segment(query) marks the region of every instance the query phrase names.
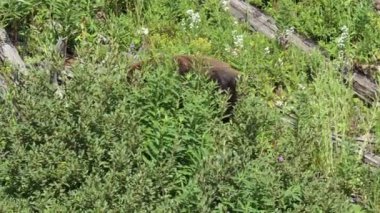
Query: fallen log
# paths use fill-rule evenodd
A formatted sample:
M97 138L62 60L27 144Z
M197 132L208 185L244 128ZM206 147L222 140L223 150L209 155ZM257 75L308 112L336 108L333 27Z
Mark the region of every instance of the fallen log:
M266 15L258 9L246 2L239 0L230 0L229 8L232 15L239 20L246 21L249 25L252 30L262 33L269 38L274 39L278 38L280 31L276 25L274 19ZM346 67L342 67L341 72L344 78L350 83L352 79L352 86L354 91L357 96L368 104L372 104L377 98L379 90L378 85L374 82L369 79L363 74L359 72L354 72L354 74L350 76L348 70L352 70L352 65L348 64L347 63ZM332 66L329 60L329 57L326 51L323 50L316 44L312 41L302 37L302 36L295 33L289 33L286 40L307 53L312 53L314 52L322 54L325 58L326 66Z
M374 8L379 14L380 12L380 0L374 0L373 4L374 2Z
M25 73L26 71L26 66L24 62L19 55L17 50L9 38L5 29L0 28L0 60L3 62L8 62L12 65L19 71Z
M262 33L269 38L276 39L279 33L279 29L275 23L275 20L271 17L266 15L255 7L243 1L239 0L230 0L230 11L233 16L238 19L242 21L242 20L246 21L250 26L252 30ZM318 46L312 41L303 38L297 34L291 33L288 37L289 41L304 51L308 53L318 50Z
M7 33L5 29L0 28L0 61L4 63L8 63L13 66L11 67L14 69L13 74L13 79L16 83L18 80L18 76L20 73L23 74L27 74L27 71L26 66L24 62L19 55L17 50L9 38ZM0 95L4 94L7 90L7 85L5 76L1 73L0 74Z

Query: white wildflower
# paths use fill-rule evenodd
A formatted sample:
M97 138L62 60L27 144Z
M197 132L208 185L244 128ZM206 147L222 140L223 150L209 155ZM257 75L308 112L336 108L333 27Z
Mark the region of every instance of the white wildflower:
M234 56L238 56L239 51L238 50L237 48L231 48L228 44L225 48L225 51L232 54Z
M266 54L270 54L270 49L271 48L267 47L264 49L265 53Z
M343 37L339 37L337 41L338 47L342 49L343 48L345 47L344 41L345 40L341 38Z
M189 26L191 29L195 27L196 29L198 26L198 25L201 21L200 14L197 12L195 12L191 9L187 10L186 12L190 17L190 21Z
M139 31L137 32L140 34L145 35L145 36L149 34L149 29L145 27L141 27Z
M234 45L238 48L243 48L244 44L244 40L243 35L233 35L234 41Z
M194 11L191 9L190 9L186 11L187 14L191 16L193 13L194 15Z
M279 100L275 102L275 105L278 107L282 107L284 104L284 102L280 100Z
M228 44L225 48L226 53L227 52L230 52L231 50L231 48Z
M341 27L341 31L346 34L348 34L348 27L345 25Z
M285 34L287 36L288 36L294 33L294 28L292 25L290 28L286 29Z
M341 49L343 49L345 47L345 43L349 35L349 31L347 26L345 25L342 27L341 28L342 33L341 34L339 38L338 36L337 43L338 47Z
M301 90L305 90L306 88L304 85L300 84L298 84L298 86Z
M237 56L240 51L244 46L244 38L242 34L237 34L237 31L233 29L232 34L234 44L232 50L230 46L227 46L226 51L227 51L227 47L229 51L228 52L232 53L232 55Z
M234 56L238 56L238 51L235 49L233 49L232 54Z
M229 9L228 4L229 6L229 0L221 0L221 5L222 3L223 10L227 11Z
M279 58L276 64L279 66L283 66L283 62L282 58Z

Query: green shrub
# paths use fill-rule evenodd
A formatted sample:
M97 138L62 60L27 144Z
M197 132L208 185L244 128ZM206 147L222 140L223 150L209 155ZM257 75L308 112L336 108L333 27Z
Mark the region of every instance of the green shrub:
M4 211L49 211L53 212L90 211L132 211L151 212L155 211L234 212L373 212L379 211L379 172L370 168L362 163L351 138L372 131L377 125L378 108L368 108L354 98L352 90L342 84L337 70L333 67L327 68L320 57L314 55L308 56L293 47L283 51L277 44L256 33L247 32L245 26L234 24L233 19L226 14L219 0L195 1L150 0L146 1L81 1L77 3L56 1L46 2L18 1L15 5L7 1L0 3L0 22L4 25L11 23L22 26L18 31L28 40L21 52L28 63L39 64L24 79L22 86L9 85L9 92L0 103L0 209ZM230 63L242 72L239 81L239 100L231 123L222 123L221 118L226 108L227 97L219 93L215 84L202 75L195 73L182 77L178 75L171 56L178 53L211 55ZM53 47L57 37L70 34L75 46L77 60L72 69L74 77L63 84L64 94L62 99L54 95L54 88L49 82L49 64L58 69L62 68L61 62L54 59ZM155 58L158 63L147 67L136 73L131 83L126 82L126 70L133 60ZM304 30L332 41L325 46L337 45L331 39L341 32L314 29L309 22ZM296 7L288 13L303 12L316 19L315 10L303 10ZM331 141L331 133L343 136L339 146ZM58 33L49 26L53 20L64 26ZM351 11L350 16L366 20L363 11ZM316 3L325 10L336 10L327 2ZM191 14L199 13L200 21L190 25ZM98 20L95 15L99 10L106 14L107 20ZM334 19L328 29L341 25L339 20ZM373 39L372 35L364 34L359 42ZM272 7L268 1L254 1L268 8ZM277 17L282 24L285 11L281 10ZM0 71L6 75L9 68L0 67ZM149 47L133 55L140 46ZM142 26L149 29L147 35L141 32ZM104 36L108 42L99 42L99 36ZM349 27L362 24L357 19ZM279 4L295 4L289 0ZM310 0L297 3L308 5ZM295 120L289 119L288 115L295 115ZM338 1L337 5L343 5L343 1Z
M339 53L338 40L342 33L342 27L347 27L349 36L345 44L345 49L351 56L363 61L373 61L378 59L379 49L380 44L378 40L379 35L380 19L373 9L372 1L353 1L315 0L307 1L285 0L266 5L266 11L273 15L280 26L284 29L294 27L296 31L316 41L330 53L333 57L337 58Z

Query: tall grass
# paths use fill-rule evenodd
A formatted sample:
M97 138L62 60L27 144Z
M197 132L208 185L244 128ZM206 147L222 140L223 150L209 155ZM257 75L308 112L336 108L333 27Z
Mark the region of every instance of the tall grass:
M355 97L351 89L343 84L336 68L324 66L322 58L315 55L308 56L294 47L284 50L272 41L257 33L251 33L244 25L236 24L218 0L190 1L151 0L147 1L97 1L61 2L19 1L15 4L5 0L0 5L0 23L20 33L24 38L19 51L28 63L37 65L25 79L24 87L10 86L10 92L0 104L0 206L3 211L151 211L242 212L379 212L379 172L363 164L351 138L373 131L377 126L378 108L368 108ZM223 124L220 119L226 107L227 97L219 94L215 84L196 72L183 78L177 75L175 65L169 57L178 53L210 55L231 63L241 71L239 86L240 96L233 121ZM49 57L58 36L69 36L78 58L72 69L75 77L63 85L66 95L61 99L56 97L49 81L49 71L43 63L52 63ZM126 83L126 70L132 61L158 56L164 56L156 65L148 66L136 74L134 83ZM283 120L288 115L295 115L296 119L294 127ZM323 33L307 27L295 26L298 31ZM331 140L332 133L343 137L339 145ZM99 19L96 15L100 10L107 18ZM310 22L318 16L310 13ZM333 16L334 22L339 22L340 16ZM332 41L325 46L338 45ZM301 9L295 8L288 12L295 12ZM365 34L363 40L372 38ZM58 27L51 27L54 21ZM346 23L351 30L352 23ZM0 67L1 73L7 68ZM341 9L330 7L332 11ZM138 55L133 56L142 47Z

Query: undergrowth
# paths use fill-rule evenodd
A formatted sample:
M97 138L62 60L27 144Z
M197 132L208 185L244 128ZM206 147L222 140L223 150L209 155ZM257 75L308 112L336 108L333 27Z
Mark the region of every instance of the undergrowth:
M6 27L24 59L30 65L30 74L25 76L22 86L9 85L9 90L0 104L0 208L4 211L66 211L186 212L379 212L380 192L379 171L363 164L353 138L376 130L379 113L375 107L369 108L353 95L352 89L343 83L337 67L326 67L319 55L306 55L294 47L284 50L277 43L249 30L246 25L236 23L218 0L194 1L149 0L140 1L65 1L55 0L50 2L31 0L14 2L5 0L0 3L0 25ZM308 4L318 7L362 20L364 12L351 10L343 14L341 6L347 1L336 1L338 6L332 7L329 0L320 2L306 1L297 4L292 1L281 1L280 5L291 4L296 7L287 7L287 12L302 14L285 22L285 10L261 1L256 1L272 13L283 27L295 26L296 30L317 39L334 54L334 38L340 35L337 26L346 25L352 32L350 46L344 50L346 54L362 57L375 54L376 42L369 44L376 38L364 29L361 22L339 16L325 17L335 24L319 21L319 29L313 21L318 20L317 9L309 10ZM220 119L226 107L227 98L216 89L216 84L196 73L183 77L176 74L176 66L169 57L178 53L210 55L230 63L240 70L239 99L233 120L223 124ZM67 36L76 58L72 68L74 77L65 83L63 98L56 97L49 81L49 71L45 63L53 63L54 45L58 38ZM160 63L146 67L135 75L132 83L126 82L126 70L133 61L154 57ZM369 27L379 19L369 14ZM332 135L339 135L342 140L333 142ZM364 11L369 2L358 4ZM9 69L0 67L2 73ZM56 67L63 67L57 62Z

